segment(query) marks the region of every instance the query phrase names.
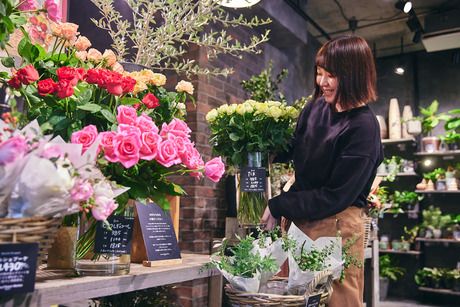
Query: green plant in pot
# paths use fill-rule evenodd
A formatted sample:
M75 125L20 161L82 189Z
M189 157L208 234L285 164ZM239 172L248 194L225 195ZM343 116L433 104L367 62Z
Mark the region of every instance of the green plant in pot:
M440 269L436 268L431 268L425 267L417 271L414 277L415 282L418 286L423 287L440 288L443 275L442 271Z
M385 300L387 296L388 291L389 280L396 281L403 276L404 276L405 270L404 268L396 266L392 258L388 255L384 255L379 257L379 264L380 286L380 299Z
M387 158L383 161L386 165L387 170L388 174L385 178L386 181L392 182L394 181L396 176L400 170L402 158L398 156L392 156L391 158Z
M454 270L447 271L445 274L445 280L446 278L445 284L446 288L452 289L453 291L460 292L460 269L452 269Z
M433 129L437 127L441 121L447 121L451 118L448 114L442 113L438 113L439 105L439 101L435 100L426 108L420 107L420 119L422 122L422 129L425 136L422 139L422 143L423 151L428 152L434 152L439 150L441 140L437 137L432 135Z
M442 234L442 230L452 222L452 218L448 215L442 215L441 210L437 207L431 206L422 212L423 220L422 226L426 229L425 237L430 238L441 238Z
M393 201L398 204L406 206L408 210L413 210L415 206L419 201L423 200L423 196L411 191L395 191L393 195Z
M449 150L456 150L460 148L460 109L455 109L451 110L447 113L451 116L446 122L444 126L445 132L446 130L446 134L443 138L443 140L447 145Z

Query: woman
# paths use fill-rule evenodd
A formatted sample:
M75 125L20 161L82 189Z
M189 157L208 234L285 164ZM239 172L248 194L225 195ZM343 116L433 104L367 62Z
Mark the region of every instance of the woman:
M262 219L270 229L281 216L292 221L313 240L325 236L335 236L339 230L344 241L358 234L359 238L350 251L359 259L364 260L363 238L364 234L364 208L378 166L383 158L378 124L375 115L366 104L376 100L376 75L375 66L371 50L365 40L356 36L343 36L327 42L318 52L316 57L315 86L313 101L305 106L298 119L291 154L295 169L295 182L289 191L271 199ZM363 268L350 267L343 282L334 281L334 290L329 306L353 307L362 306L363 296Z

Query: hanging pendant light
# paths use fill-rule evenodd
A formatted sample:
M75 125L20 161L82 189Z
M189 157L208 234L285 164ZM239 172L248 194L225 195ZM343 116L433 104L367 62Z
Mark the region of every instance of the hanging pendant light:
M261 1L259 0L213 0L223 6L233 8L240 8L249 7L256 4L257 3Z

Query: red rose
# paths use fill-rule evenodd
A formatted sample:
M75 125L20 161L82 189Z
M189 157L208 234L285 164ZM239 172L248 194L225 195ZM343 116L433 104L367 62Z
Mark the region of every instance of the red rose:
M85 78L86 82L92 84L99 84L100 80L102 77L99 69L89 69L86 73Z
M86 76L86 72L84 68L76 68L75 70L77 74L78 80L82 81L84 80Z
M143 97L142 102L143 104L147 106L147 108L151 109L155 108L159 106L159 100L156 96L151 93L148 93Z
M60 80L58 84L57 83L56 93L57 91L56 95L61 99L72 96L74 92L74 89L71 83L67 80Z
M59 81L64 80L66 80L70 82L72 86L75 86L78 82L78 75L76 69L72 67L65 66L57 69L56 72Z
M133 91L134 87L136 84L136 80L130 77L123 77L122 80L123 94L125 94L129 93Z
M114 72L107 72L107 77L105 81L105 87L106 89L110 94L118 96L123 94L123 90L122 81L123 78L121 74Z
M46 95L54 93L56 91L57 83L52 80L51 78L47 78L38 82L37 86L38 92L41 96L46 96Z
M16 74L21 83L25 85L28 85L38 80L39 79L39 75L37 70L35 69L33 65L30 64L18 70Z
M21 86L21 82L17 76L13 76L8 82L7 80L8 85L11 87L15 89L19 89Z

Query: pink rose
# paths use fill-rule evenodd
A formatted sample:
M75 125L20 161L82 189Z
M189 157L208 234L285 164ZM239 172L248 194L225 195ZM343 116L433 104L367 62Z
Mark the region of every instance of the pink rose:
M116 144L115 149L115 153L118 158L118 160L125 168L129 168L138 163L140 156L140 151L142 143L141 144L140 134L136 133L130 133L128 134L118 134L115 139Z
M160 134L163 138L166 138L168 134L172 134L175 136L186 138L189 138L191 131L190 129L185 122L179 119L175 118L168 124L164 123L163 122L162 128Z
M28 148L27 142L24 137L20 136L14 136L0 144L0 164L2 166L15 161L16 159L20 158L27 152Z
M222 161L221 157L216 157L209 161L205 164L205 176L209 178L210 180L214 182L218 182L224 173L225 171L225 166L223 162Z
M46 146L45 144L45 148L41 154L41 156L47 159L56 158L58 158L64 155L64 154L60 147L56 145L47 144Z
M179 156L178 158L176 146L173 141L169 139L167 139L163 141L159 144L158 151L156 158L155 158L157 162L168 168L173 165L181 163L181 160Z
M176 137L172 135L169 135L168 138L173 140L176 146L177 152L178 150L178 155L180 156L186 152L187 150L191 150L194 146L193 144L188 138Z
M189 145L185 147L188 149L181 155L182 162L188 169L193 170L198 170L204 166L204 161L203 161L201 156L197 149L192 145L192 146Z
M92 186L88 181L84 181L80 179L75 182L75 183L70 192L71 196L71 199L76 202L81 202L86 201L92 196L94 191Z
M47 12L49 19L55 22L59 22L61 20L61 16L59 7L55 1L56 0L45 0L44 7L44 8Z
M22 11L28 11L35 10L37 9L37 5L36 0L20 0L19 2L18 9Z
M134 107L121 105L117 108L118 113L117 116L117 120L119 124L135 125L136 124L137 116L137 112Z
M95 200L95 204L92 208L91 210L93 217L97 220L106 220L113 212L118 206L118 204L111 198L104 196L98 196Z
M141 146L140 153L140 158L144 160L148 160L149 161L155 158L156 158L158 152L158 148L161 142L161 136L159 136L157 132L151 131L147 131L149 132L143 132L141 136L142 148Z
M131 134L138 134L140 137L141 131L138 127L132 125L120 124L118 127L117 132L120 134L126 135Z
M158 133L159 131L158 127L156 126L151 117L145 114L143 114L139 116L136 121L136 125L140 130L142 132L148 132L153 131L154 133Z
M83 148L82 149L82 153L83 153L94 143L98 136L98 132L96 126L93 125L89 125L79 131L72 133L71 140L72 143L78 144L82 144Z
M118 158L116 154L115 153L115 147L116 145L115 140L117 135L118 134L112 131L107 131L99 134L101 138L100 146L104 152L105 159L109 161L110 162L118 162Z

